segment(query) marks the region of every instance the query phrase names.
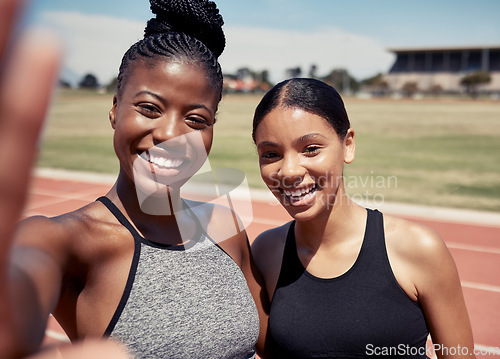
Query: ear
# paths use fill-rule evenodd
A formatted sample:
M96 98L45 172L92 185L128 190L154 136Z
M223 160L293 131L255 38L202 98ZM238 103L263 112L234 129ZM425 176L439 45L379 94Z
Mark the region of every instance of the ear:
M109 118L112 128L115 129L116 127L116 114L118 99L116 95L114 95L113 100L113 105L110 111L109 112Z
M354 130L350 128L347 133L344 139L344 163L349 164L354 161L355 155L355 134Z

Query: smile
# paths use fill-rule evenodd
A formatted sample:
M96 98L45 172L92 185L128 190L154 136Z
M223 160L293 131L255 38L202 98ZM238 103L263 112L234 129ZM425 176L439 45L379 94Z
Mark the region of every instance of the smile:
M172 158L169 155L168 157L156 154L152 154L147 151L142 152L138 155L143 159L156 166L163 169L175 169L180 167L184 162L185 158Z
M317 189L317 184L307 187L291 190L285 189L281 189L286 196L286 197L292 205L305 205L309 203L309 201L314 195Z

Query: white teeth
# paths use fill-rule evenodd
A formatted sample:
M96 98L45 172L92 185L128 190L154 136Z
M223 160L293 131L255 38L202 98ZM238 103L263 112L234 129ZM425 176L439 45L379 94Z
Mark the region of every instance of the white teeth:
M156 156L149 154L149 157L145 150L145 152L140 153L140 157L149 162L156 165L156 166L166 168L177 168L181 166L183 162L183 159L173 159L157 156Z
M293 191L288 190L284 189L285 194L290 197L300 197L311 192L316 186L315 186L308 188L304 188Z

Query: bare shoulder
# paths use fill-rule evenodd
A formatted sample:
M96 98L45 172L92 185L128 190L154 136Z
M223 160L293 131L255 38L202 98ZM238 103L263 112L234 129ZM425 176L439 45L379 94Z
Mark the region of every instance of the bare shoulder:
M405 292L414 300L419 302L422 307L434 341L442 347L446 348L459 347L468 348L472 353L473 341L471 328L463 295L458 271L452 257L445 244L438 234L428 227L409 221L387 216L385 222L387 250L393 271L399 283Z
M265 280L268 291L271 297L277 283L280 271L286 239L290 226L292 222L288 222L281 226L267 230L260 234L252 243L251 250L257 267Z
M16 234L15 246L20 247L28 247L37 248L49 253L60 262L84 248L88 248L92 247L92 242L87 238L98 238L92 234L103 231L104 227L110 227L109 219L105 212L100 205L95 202L87 205L75 211L53 217L37 216L30 217L20 221Z
M447 252L446 246L438 233L429 227L412 221L392 216L384 215L384 227L387 245L389 250L396 251L399 255L404 255L406 259L411 259L421 263L431 261L445 252Z
M78 233L78 227L74 225L75 222L71 216L66 215L55 217L35 216L24 219L19 224L16 232L15 247L21 247L26 248L30 247L42 249L54 253L61 250L67 250L70 243L70 238L72 233Z
M441 290L457 281L458 276L456 267L452 257L444 242L438 234L430 228L412 221L389 216L384 216L387 252L392 269L399 283L411 299L420 301L427 295L437 290Z
M266 257L273 255L277 255L281 256L284 248L286 239L290 226L292 222L287 222L281 226L269 229L263 232L256 237L251 246L252 252L257 259L266 259Z

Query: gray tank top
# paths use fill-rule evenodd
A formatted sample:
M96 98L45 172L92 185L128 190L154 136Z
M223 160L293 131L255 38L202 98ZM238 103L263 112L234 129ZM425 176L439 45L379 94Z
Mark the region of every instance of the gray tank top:
M255 358L254 348L259 332L259 324L258 313L242 272L230 256L226 253L205 234L201 232L200 241L192 241L184 246L162 246L147 240L139 235L135 229L109 199L103 197L98 198L132 234L135 241L135 250L132 264L125 290L118 307L104 335L110 336L126 344L133 355L140 358Z

